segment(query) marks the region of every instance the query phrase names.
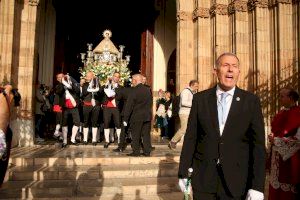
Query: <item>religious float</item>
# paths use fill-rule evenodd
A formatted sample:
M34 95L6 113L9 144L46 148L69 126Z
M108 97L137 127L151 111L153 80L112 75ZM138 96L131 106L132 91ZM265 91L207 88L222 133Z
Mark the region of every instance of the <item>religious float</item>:
M84 67L80 67L79 70L81 77L85 77L86 73L90 71L94 72L94 73L99 79L101 85L104 85L107 81L112 76L114 72L119 72L121 77L120 78L120 84L123 85L125 81L130 81L130 75L131 71L129 70L128 65L130 61L130 56L126 55L124 60L123 56L125 45L120 45L118 50L110 39L112 36L112 32L109 30L105 30L102 35L103 35L104 39L97 45L95 49L93 49L93 44L87 44L88 49L86 53L81 53L81 59Z

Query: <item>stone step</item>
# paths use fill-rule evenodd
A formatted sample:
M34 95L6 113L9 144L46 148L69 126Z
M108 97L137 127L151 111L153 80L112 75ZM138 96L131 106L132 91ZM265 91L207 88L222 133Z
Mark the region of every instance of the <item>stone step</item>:
M0 199L16 198L20 199L35 198L47 198L51 197L56 198L63 198L88 197L100 197L106 195L110 195L114 196L118 194L121 195L126 195L133 196L137 194L140 194L144 196L154 196L166 193L179 193L180 191L177 185L178 180L177 177L167 177L145 178L129 178L107 179L85 180L80 177L76 180L59 180L31 181L9 181L5 183L0 191Z
M21 199L32 200L71 200L75 199L78 200L182 200L183 198L183 193L181 192L161 193L154 195L146 195L140 194L140 190L136 190L136 194L128 195L118 194L102 194L101 196L91 197L60 197L38 198L36 197L18 198L16 199ZM15 199L17 198L5 198L7 200L17 200ZM192 200L192 197L190 197L190 200Z
M178 163L163 163L158 164L143 164L127 165L95 166L55 166L49 167L41 165L39 166L13 167L8 170L9 180L15 181L20 180L32 180L36 181L45 180L75 180L80 177L87 180L92 179L122 178L151 177L176 177L178 172Z
M34 166L38 165L49 166L73 166L88 165L93 166L102 165L100 166L109 165L118 165L122 164L126 165L131 164L131 165L140 164L158 164L162 162L168 162L170 163L179 162L180 153L180 149L173 151L169 150L166 145L156 145L155 150L151 153L151 157L129 157L125 154L131 153L131 149L129 148L125 151L121 153L117 153L112 151L116 146L105 149L101 146L71 146L65 149L58 148L54 146L48 146L43 146L20 148L14 148L11 155L10 162L11 166Z

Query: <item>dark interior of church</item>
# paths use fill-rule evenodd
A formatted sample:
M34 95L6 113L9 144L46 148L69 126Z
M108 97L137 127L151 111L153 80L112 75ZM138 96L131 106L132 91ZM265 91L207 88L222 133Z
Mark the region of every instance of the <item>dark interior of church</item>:
M77 72L78 67L82 66L80 55L80 53L87 51L87 43L92 43L94 48L103 38L102 34L104 30L109 29L112 33L112 37L110 38L118 49L120 44L125 46L124 55L130 55L132 58L128 66L134 74L139 71L141 63L141 34L146 30L153 30L154 21L158 14L154 6L154 0L115 0L105 1L87 0L83 1L63 0L65 1L55 0L53 4L56 10L56 27L55 62L55 73L60 71L67 72L78 79L79 75Z

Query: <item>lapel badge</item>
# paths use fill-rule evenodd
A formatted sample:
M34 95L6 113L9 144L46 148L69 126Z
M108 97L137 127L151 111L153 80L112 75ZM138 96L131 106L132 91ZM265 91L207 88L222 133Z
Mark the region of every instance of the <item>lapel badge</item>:
M236 101L240 101L240 97L236 97Z

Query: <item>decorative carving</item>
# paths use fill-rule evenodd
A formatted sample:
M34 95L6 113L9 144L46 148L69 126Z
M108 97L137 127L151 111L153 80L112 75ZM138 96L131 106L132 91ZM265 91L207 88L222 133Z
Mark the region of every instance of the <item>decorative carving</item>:
M204 8L200 7L200 8L195 9L193 13L193 20L196 20L198 17L203 18L208 18L210 17L209 8Z
M231 14L235 13L236 12L247 12L248 8L247 2L245 1L239 0L235 0L229 4L228 7L228 13Z
M29 0L28 2L30 6L38 6L39 5L39 1L41 0Z
M276 0L276 3L288 4L292 4L292 1L294 0Z
M178 11L177 14L177 22L181 21L185 21L192 20L192 13L191 13L184 11Z
M215 16L216 14L221 15L228 15L228 6L223 4L213 4L213 5L210 9L210 14L211 16Z
M251 11L255 9L256 7L263 8L267 8L269 7L269 3L268 0L249 0L248 3L248 10Z

